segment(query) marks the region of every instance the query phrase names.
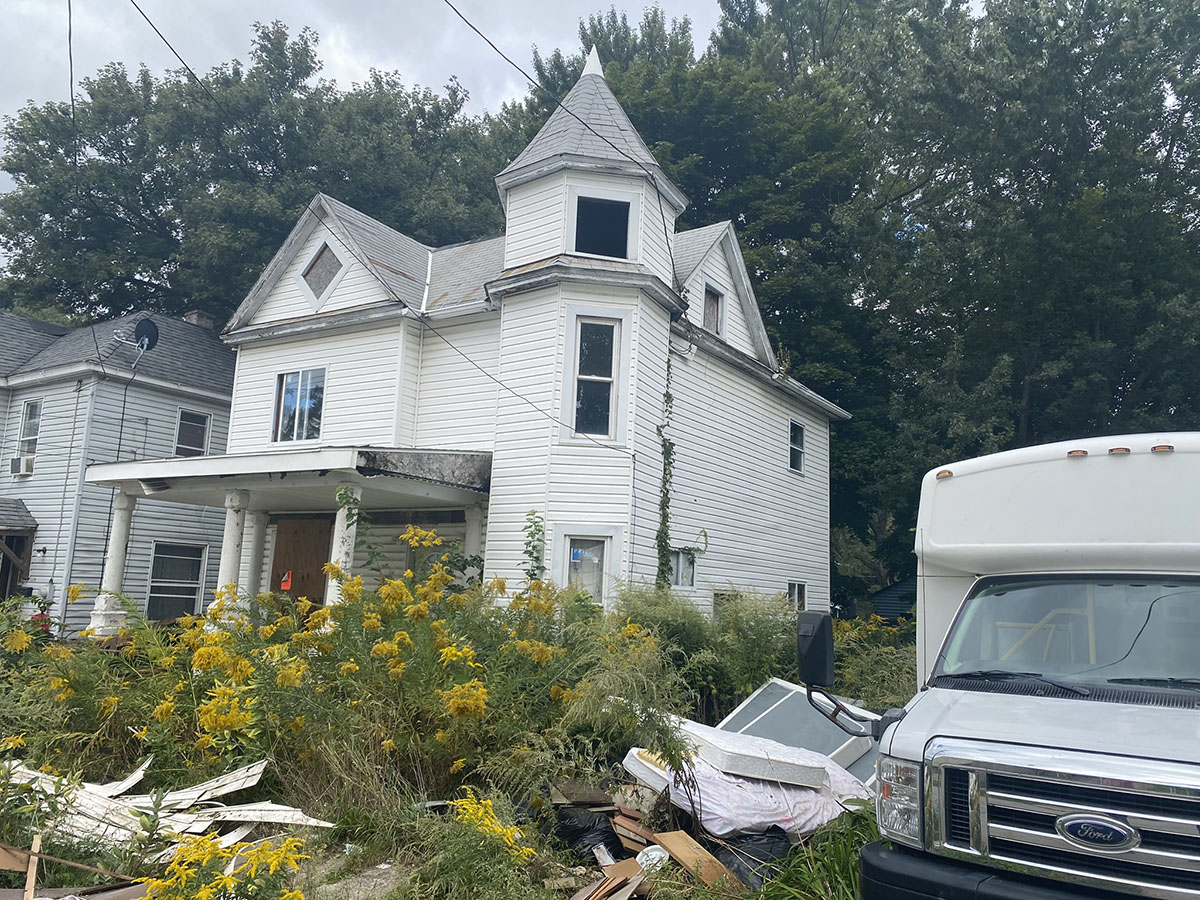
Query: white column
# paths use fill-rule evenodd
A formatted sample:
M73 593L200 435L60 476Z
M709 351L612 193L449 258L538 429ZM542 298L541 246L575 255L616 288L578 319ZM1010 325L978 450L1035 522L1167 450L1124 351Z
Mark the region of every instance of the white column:
M103 574L99 592L90 616L89 627L96 635L105 636L115 634L127 619L117 597L122 592L125 572L125 564L136 497L119 491L113 498L113 508Z
M248 522L250 535L247 544L248 562L246 579L243 585L245 592L252 597L257 596L262 590L262 571L264 562L266 533L268 522L268 512L264 510L254 510L249 513Z
M476 505L465 508L465 535L463 547L464 554L469 557L480 553L482 548L482 528L483 514L481 505Z
M231 586L236 590L240 575L241 561L245 535L245 522L249 496L248 492L239 490L231 490L226 493L225 502L226 513L217 583L217 590L223 590Z
M356 541L356 516L349 515L349 510L344 506L339 506L335 519L332 536L329 561L335 564L349 576L353 560ZM342 600L338 582L330 576L327 580L325 599L326 604ZM356 506L362 495L362 487L346 484L339 486L338 491L343 494L348 491L353 497Z

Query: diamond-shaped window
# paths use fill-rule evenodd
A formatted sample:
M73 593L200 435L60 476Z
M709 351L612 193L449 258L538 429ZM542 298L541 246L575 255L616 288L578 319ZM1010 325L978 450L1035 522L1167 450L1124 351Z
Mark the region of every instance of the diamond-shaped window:
M342 262L326 243L321 248L305 270L303 274L304 279L313 293L318 298L322 298L324 294L343 267Z

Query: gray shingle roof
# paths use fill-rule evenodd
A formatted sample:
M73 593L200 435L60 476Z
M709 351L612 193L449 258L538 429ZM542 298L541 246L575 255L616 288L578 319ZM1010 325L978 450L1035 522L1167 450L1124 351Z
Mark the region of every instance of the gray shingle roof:
M727 220L710 225L677 233L675 237L673 253L676 283L681 287L700 264L716 242L731 224Z
M37 523L21 499L0 498L0 531L25 531L37 529Z
M505 239L503 235L439 248L434 251L427 310L439 309L482 299L484 294L484 283L497 278L501 275L504 264Z
M658 171L658 164L601 75L584 74L555 110L533 140L499 176L560 156L572 156L629 163L629 157L653 171Z
M21 365L67 332L68 327L55 325L24 317L5 311L0 311L0 376L7 376L16 371Z
M323 193L320 198L341 224L383 282L404 304L420 309L428 272L430 248L345 204Z
M150 318L158 328L160 336L157 346L143 355L137 367L137 373L180 384L230 394L232 389L235 353L223 344L212 330L156 313L136 312L125 316L66 331L7 374L28 373L99 358L107 368L118 368L126 374L138 355L135 348L121 342L120 338L132 339L133 329L141 319Z

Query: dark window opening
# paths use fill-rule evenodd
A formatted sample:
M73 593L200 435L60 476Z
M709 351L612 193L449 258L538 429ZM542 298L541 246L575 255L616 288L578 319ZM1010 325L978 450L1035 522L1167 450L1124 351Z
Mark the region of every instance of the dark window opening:
M706 330L716 334L721 334L721 296L717 291L706 287L704 299L703 326Z
M579 321L576 396L575 431L582 434L611 436L614 391L614 357L616 333L615 323Z
M155 544L151 570L151 578L146 617L152 621L158 621L177 618L197 611L203 579L204 546L158 543Z
M623 259L628 258L628 240L630 203L592 198L579 197L577 205L575 252L584 253Z

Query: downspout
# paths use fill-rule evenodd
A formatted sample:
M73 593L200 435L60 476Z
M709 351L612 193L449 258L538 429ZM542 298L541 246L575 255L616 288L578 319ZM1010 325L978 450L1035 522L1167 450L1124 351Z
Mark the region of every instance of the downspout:
M96 395L99 380L94 374L91 380L85 416L85 425L81 443L81 450L71 515L71 525L68 535L67 552L64 565L64 576L61 599L58 606L58 618L61 637L65 629L66 608L68 597L67 587L71 584L71 577L80 517L80 512L90 445Z

